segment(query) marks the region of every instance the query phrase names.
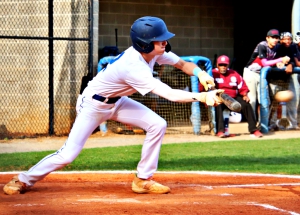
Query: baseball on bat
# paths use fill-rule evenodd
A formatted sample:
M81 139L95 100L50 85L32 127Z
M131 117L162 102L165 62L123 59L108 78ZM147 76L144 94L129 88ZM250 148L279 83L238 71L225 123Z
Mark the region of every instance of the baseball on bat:
M241 110L241 104L233 98L227 94L225 93L217 93L217 95L226 106L231 110L235 112L240 112ZM210 85L209 88L211 90L215 90L215 87Z

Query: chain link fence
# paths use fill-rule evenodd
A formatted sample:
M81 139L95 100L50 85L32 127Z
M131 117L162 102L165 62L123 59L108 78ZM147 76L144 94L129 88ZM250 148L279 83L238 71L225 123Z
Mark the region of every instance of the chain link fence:
M149 93L144 96L138 93L136 93L128 97L140 102L155 112L167 121L167 134L194 134L192 122L191 123L192 106L190 102L186 103L172 102L168 100L151 93ZM191 92L191 78L182 71L170 65L155 65L154 68L154 76L174 89L179 89ZM119 122L108 120L107 127L115 133L124 134L142 134L146 133L140 128L127 125L123 124ZM200 103L201 115L201 134L211 134L212 127L209 123L209 111L207 107L202 103Z
M76 117L75 108L76 100L79 92L82 76L90 73L92 60L90 52L92 40L91 27L91 16L92 1L84 0L31 0L21 1L1 0L0 5L0 99L0 138L23 137L30 137L40 135L63 135L68 134Z

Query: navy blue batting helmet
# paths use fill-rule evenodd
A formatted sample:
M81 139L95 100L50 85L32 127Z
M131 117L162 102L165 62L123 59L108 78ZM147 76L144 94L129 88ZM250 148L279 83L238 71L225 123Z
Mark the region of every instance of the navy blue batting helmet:
M154 50L154 46L153 41L166 41L176 35L170 32L169 32L165 23L162 19L155 17L147 16L139 18L135 21L131 27L130 35L132 42L133 46L137 51L145 53L149 53ZM167 52L171 50L171 45L170 47L169 41L166 47Z

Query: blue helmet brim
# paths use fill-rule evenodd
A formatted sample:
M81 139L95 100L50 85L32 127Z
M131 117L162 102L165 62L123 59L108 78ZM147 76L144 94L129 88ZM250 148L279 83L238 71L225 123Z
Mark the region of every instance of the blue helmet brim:
M167 32L162 35L158 37L153 38L151 41L166 41L170 39L176 35L170 32Z

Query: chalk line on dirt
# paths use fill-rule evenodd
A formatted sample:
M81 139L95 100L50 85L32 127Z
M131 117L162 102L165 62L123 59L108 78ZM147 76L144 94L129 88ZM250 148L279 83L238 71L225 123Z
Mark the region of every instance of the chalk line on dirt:
M263 204L252 202L254 203L248 203L248 205L252 205L259 206L269 209L283 212L288 213L292 215L300 215L300 214L292 211L289 211L282 209L276 207L268 204Z

